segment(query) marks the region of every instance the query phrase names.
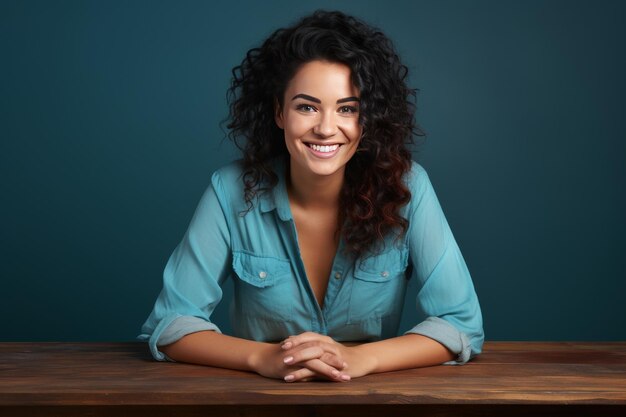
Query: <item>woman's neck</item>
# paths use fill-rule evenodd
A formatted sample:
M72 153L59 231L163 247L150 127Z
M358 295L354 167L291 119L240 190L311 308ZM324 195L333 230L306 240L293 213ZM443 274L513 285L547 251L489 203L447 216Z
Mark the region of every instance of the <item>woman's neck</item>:
M291 202L296 204L303 209L326 209L337 210L339 206L339 199L344 180L344 171L342 170L337 172L332 175L322 176L312 174L308 175L304 175L294 171L294 166L290 163L289 172L288 190Z

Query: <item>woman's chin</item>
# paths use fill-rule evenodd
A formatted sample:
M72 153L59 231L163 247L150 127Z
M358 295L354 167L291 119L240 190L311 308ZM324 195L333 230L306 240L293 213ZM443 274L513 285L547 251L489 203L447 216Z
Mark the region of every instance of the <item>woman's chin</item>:
M329 161L325 162L320 162L309 163L309 171L314 175L327 177L325 176L331 176L339 173L343 173L343 167Z

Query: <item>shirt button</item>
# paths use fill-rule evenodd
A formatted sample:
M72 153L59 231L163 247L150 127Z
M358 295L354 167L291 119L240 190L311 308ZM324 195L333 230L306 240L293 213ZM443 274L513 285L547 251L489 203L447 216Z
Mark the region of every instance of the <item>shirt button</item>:
M388 277L389 273L388 271L383 271L382 273L381 271L381 276L385 278Z
M267 272L263 271L261 271L260 273L259 271L259 276L261 279L265 279L267 276Z
M334 276L337 279L341 279L342 275L340 272L336 272Z

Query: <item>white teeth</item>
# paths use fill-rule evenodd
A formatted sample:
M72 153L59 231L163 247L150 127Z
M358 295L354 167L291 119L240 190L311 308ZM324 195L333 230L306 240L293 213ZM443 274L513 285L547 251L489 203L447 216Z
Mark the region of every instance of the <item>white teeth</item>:
M330 145L326 146L322 146L314 144L309 144L310 147L316 151L326 153L335 151L339 146L339 144Z

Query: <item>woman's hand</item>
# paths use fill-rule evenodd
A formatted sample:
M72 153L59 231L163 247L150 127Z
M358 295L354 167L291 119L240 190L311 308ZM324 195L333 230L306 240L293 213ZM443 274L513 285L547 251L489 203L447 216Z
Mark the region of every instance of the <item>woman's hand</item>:
M308 359L304 360L299 353L298 365L291 362L285 362L284 359L289 356L285 354L285 350L281 348L281 344L268 344L251 356L249 360L250 365L253 370L261 375L272 378L280 378L290 382L285 377L298 371L305 370L309 372L297 374L297 380L301 380L324 379L340 382L351 379L346 375L340 371L347 365L336 353L338 352L335 347L328 344L324 349L316 349L315 351L318 355L312 354L311 350L306 352ZM321 338L326 336L319 335Z
M284 340L282 345L283 357L288 365L300 365L299 369L291 370L284 379L289 382L306 381L319 378L319 375L327 375L317 361L322 361L326 366L333 365L335 369L342 370L339 379L343 381L348 381L353 377L359 377L369 374L376 368L375 358L366 355L356 346L349 347L337 342L330 337L313 332L306 332L299 335L291 336ZM345 361L345 368L337 367L337 360Z

